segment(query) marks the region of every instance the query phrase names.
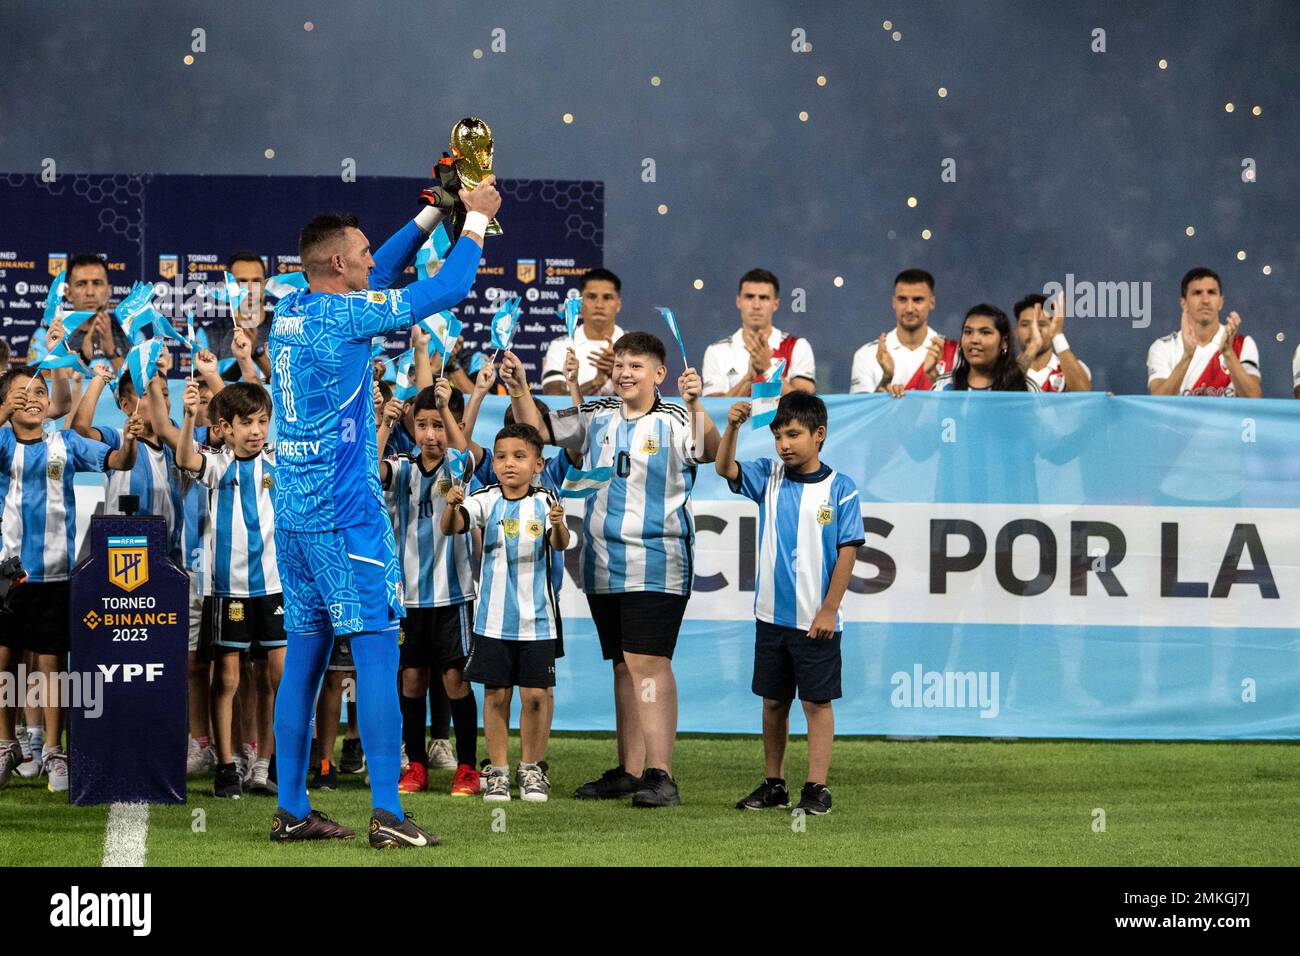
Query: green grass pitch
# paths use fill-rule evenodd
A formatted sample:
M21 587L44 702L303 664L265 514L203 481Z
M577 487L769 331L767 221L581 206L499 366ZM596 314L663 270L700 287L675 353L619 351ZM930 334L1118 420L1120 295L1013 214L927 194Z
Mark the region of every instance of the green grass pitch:
M549 750L554 795L547 804L486 804L479 798L450 798L450 772L432 772L430 793L403 797L418 822L440 835L446 845L432 850L371 851L363 839L371 805L361 775L341 778L339 790L312 794L315 807L358 830L357 841L275 846L267 839L274 798L246 795L236 802L211 797L211 777L191 778L187 806L150 808L146 863L151 866L762 865L1174 865L1295 865L1300 859L1300 832L1295 819L1300 773L1296 747L1283 743L1179 743L930 741L902 742L859 737L837 741L831 775L834 811L795 827L788 811L741 812L732 808L762 777L761 742L755 737L686 735L679 739L676 770L685 803L674 810L634 810L626 802L584 802L569 797L575 787L613 764L613 741L608 734L556 734ZM103 852L107 807L72 807L37 781L15 779L0 796L0 866L33 865L98 866ZM787 781L796 794L803 781L807 745L795 738L787 756Z

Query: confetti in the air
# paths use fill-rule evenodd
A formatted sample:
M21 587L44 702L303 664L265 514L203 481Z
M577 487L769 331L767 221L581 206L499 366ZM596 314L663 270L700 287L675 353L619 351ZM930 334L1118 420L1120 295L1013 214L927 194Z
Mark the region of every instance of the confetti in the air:
M909 196L907 199L907 203L908 207L913 208L917 207L918 201L915 196Z
M478 48L474 49L472 54L474 59L482 59L483 55L483 50Z
M901 31L894 31L892 34L892 39L896 42L901 40L902 36Z
M932 237L932 233L930 229L927 228L922 230L921 234L922 240L928 240Z
M191 55L187 54L184 58L183 61L186 66L194 64L195 58Z
M1185 232L1188 237L1191 237L1195 235L1195 228L1189 225L1186 228Z
M824 87L827 83L827 78L823 75L818 76L816 81L818 86Z
M1227 102L1224 108L1226 112L1230 113L1234 112L1235 108L1233 102Z
M1264 275L1271 275L1272 270L1270 265L1264 265L1261 270Z
M311 21L306 21L303 25L303 29L307 32L311 32L314 28L314 23Z
M657 87L661 85L661 78L657 75L655 75L650 78L650 82L652 86Z
M704 283L702 279L697 278L693 282L693 286L696 290L700 290L704 288Z
M660 215L666 215L668 211L668 204L659 204L657 210Z
M844 280L842 276L835 276L833 280L834 287L841 288L844 284Z
M1166 70L1168 66L1168 62L1166 58L1161 58L1158 62L1158 68L1161 70Z
M807 111L800 111L799 116L800 121L805 122L809 119L809 115Z
M1244 261L1247 257L1245 250L1239 250L1236 254L1236 258L1240 261Z
M562 119L565 124L572 124L574 120L573 114L569 113L564 113Z
M273 159L275 156L275 150L272 148L267 148L264 152L265 158L269 159Z
M939 97L942 98L946 97L948 93L947 87L940 87L937 92Z
M892 30L893 25L891 20L885 20L882 25L882 28L887 31Z
M1258 116L1262 114L1262 110L1260 106L1257 105L1252 108L1252 115Z

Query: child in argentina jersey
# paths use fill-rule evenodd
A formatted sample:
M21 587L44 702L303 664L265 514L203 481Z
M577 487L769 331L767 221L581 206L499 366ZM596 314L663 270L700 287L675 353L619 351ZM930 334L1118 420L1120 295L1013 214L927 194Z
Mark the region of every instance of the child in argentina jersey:
M521 498L507 497L500 484L493 484L470 495L463 503L468 530L484 529L480 585L482 598L478 603L474 634L506 640L553 640L560 634L560 621L550 569L552 550L547 532L550 526L549 516L559 501L549 489L529 485Z
M582 457L581 470L609 467L613 473L609 483L585 501L580 573L583 589L587 594L614 594L632 591L650 591L689 596L692 584L694 523L689 501L697 466L688 411L656 395L648 412L635 417L626 416L622 398L599 399L553 413L549 422L554 443Z
M469 540L464 536L446 536L441 533L439 523L454 481L445 458L432 465L426 465L418 453L388 458L381 464L381 479L393 521L403 575L407 608L427 608L461 604L475 599L476 587Z

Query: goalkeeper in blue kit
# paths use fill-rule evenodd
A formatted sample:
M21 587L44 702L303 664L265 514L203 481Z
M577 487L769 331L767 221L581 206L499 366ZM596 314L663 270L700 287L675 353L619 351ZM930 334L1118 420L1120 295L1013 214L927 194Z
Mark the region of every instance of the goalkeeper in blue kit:
M440 841L403 814L398 792L402 722L397 687L399 621L404 615L403 585L393 535L378 476L370 342L378 335L408 331L415 322L458 304L468 294L477 272L486 225L501 205L491 176L472 191L459 194L468 212L460 236L435 277L390 290L441 217L431 204L373 254L356 218L345 214L319 215L303 228L298 245L310 287L279 299L268 340L277 460L276 546L282 583L287 647L284 672L274 712L280 794L270 837L276 841L351 838L354 832L311 809L306 789L310 723L316 695L336 637L349 636L356 670L359 728L370 771L373 809L368 840L376 848L437 845Z

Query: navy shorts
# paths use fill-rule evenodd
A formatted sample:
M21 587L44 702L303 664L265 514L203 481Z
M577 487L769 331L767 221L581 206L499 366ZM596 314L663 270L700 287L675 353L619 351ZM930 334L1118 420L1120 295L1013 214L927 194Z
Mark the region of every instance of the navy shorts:
M278 527L275 532L278 564L284 598L285 630L290 633L348 635L365 632L395 632L405 614L403 584L397 559L392 527L385 512L377 509L360 524L322 532L291 532Z
M642 591L611 594L588 594L587 598L593 621L597 630L604 659L619 663L624 662L624 652L672 658L689 597L661 592Z
M465 661L469 654L472 641L473 601L454 605L432 608L410 608L399 629L399 667L404 668L436 667L439 674L451 669L463 670Z
M801 701L824 702L841 698L841 632L836 632L830 639L815 639L808 637L805 631L756 620L756 638L752 692L766 699L791 702L797 694Z
M465 669L465 680L491 687L549 688L555 686L555 640L508 640L475 635L472 652Z
M218 653L228 653L256 648L269 649L286 647L282 597L279 593L262 596L236 598L230 597L204 597L203 602L204 620L201 624L200 645L210 650L216 648Z

